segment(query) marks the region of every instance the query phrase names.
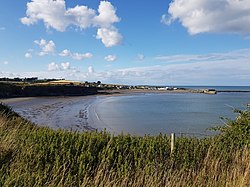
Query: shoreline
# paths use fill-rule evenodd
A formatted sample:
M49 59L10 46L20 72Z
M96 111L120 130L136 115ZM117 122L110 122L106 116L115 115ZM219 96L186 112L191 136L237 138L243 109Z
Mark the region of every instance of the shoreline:
M85 131L106 130L114 132L115 131L111 128L100 119L99 115L96 111L97 105L103 102L112 97L128 95L130 94L118 94L102 94L87 96L61 96L31 97L9 98L4 99L0 99L0 102L9 106L17 113L24 118L30 121L39 126L44 127L48 127L52 129L61 129L81 132Z
M198 89L188 89L168 90L159 90L141 89L122 89L118 90L99 90L96 94L84 95L71 95L45 96L34 96L28 97L24 96L10 97L0 97L0 102L13 103L21 101L30 100L38 98L75 98L82 97L101 96L116 96L123 95L140 94L155 93L153 94L172 93L185 93L204 94L204 92L202 90ZM249 93L250 91L250 90L216 90L216 92L221 93Z
M0 102L6 104L12 108L16 112L21 116L39 126L48 127L54 129L62 129L76 131L91 131L97 129L90 125L88 120L89 116L89 108L96 98L96 96L84 96L70 97L38 97L18 98L0 99Z
M120 90L109 90L99 91L100 94L105 95L105 94L113 96L118 95L123 95L140 94L146 94L150 93L155 94L184 94L188 93L195 94L208 94L203 92L205 91L203 90L197 89L189 89L181 90L183 89L175 90L156 90L138 89L130 89L132 90L126 89L122 90L122 89ZM217 93L250 93L250 90L216 90ZM97 95L99 95L98 93Z
M23 117L39 126L48 127L54 129L62 129L74 131L85 131L106 130L115 134L117 133L115 129L112 128L112 125L107 124L102 120L102 116L98 112L98 106L105 102L109 99L112 99L118 96L132 96L150 94L193 94L188 91L183 90L179 91L175 91L165 90L161 91L155 90L119 90L119 92L116 90L110 90L96 95L86 96L57 96L35 97L24 97L16 98L0 99L0 103L2 102L8 105L13 108L13 110L19 114Z

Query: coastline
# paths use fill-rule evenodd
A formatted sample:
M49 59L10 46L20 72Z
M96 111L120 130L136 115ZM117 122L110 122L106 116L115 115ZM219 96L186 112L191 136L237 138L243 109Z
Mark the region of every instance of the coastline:
M64 96L30 97L11 98L5 99L0 99L0 101L8 105L14 109L14 111L21 115L21 116L38 125L48 127L54 129L62 129L81 132L84 131L106 130L110 132L115 134L120 132L114 124L107 124L106 116L103 116L103 112L98 111L99 106L103 105L102 103L113 99L116 97L125 96L154 95L161 94L181 96L182 94L186 95L187 94L191 96L193 94L200 94L198 93L192 93L188 90L150 90L138 89L136 90L114 90L104 91L96 95L86 96ZM214 98L213 96L209 98Z
M0 103L1 102L8 105L13 108L13 110L26 119L27 119L39 126L48 127L54 129L62 129L76 131L91 131L96 129L90 125L88 120L89 116L89 106L93 103L97 96L86 96L70 97L66 97L36 97L18 98L0 99Z
M130 95L127 93L113 93L111 94L103 94L87 96L76 96L36 97L28 97L12 98L0 99L0 102L9 106L17 113L24 118L34 123L39 126L52 128L53 129L60 129L83 132L81 131L87 131L104 130L111 131L115 133L113 129L111 128L101 120L97 111L96 110L97 105L103 102L112 97L120 96L125 95Z
M3 103L11 107L16 112L23 117L39 126L48 127L54 129L62 129L76 131L82 131L105 130L110 131L113 133L117 133L109 125L102 121L101 118L96 110L98 105L110 98L120 96L125 96L143 94L147 94L154 93L152 94L173 93L190 93L185 91L180 92L172 91L142 90L113 90L102 92L96 95L84 96L56 96L34 97L20 97L8 98L0 99L0 103Z

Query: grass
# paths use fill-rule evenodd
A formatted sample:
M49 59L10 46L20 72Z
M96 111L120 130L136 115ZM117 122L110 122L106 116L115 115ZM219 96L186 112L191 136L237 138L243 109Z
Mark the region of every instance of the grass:
M170 152L170 140L167 135L149 136L140 137L128 135L122 135L114 136L107 132L83 132L81 133L62 130L52 130L48 128L39 127L25 120L16 114L9 108L0 104L0 186L117 186L209 186L250 186L250 155L249 144L250 136L250 110L239 111L239 117L232 121L228 121L226 126L215 128L221 131L219 135L212 137L203 139L179 137L176 141L175 151L172 155Z

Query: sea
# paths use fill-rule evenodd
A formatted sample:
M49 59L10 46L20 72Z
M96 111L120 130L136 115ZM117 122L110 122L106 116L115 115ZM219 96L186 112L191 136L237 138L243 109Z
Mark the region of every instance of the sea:
M109 131L120 134L121 132L136 135L146 135L144 134L155 135L161 133L165 134L174 133L181 135L199 136L209 136L215 132L210 129L216 126L225 125L229 119L234 119L238 114L234 112L236 109L245 110L250 102L250 92L220 92L214 95L190 93L149 93L102 98L95 103L94 111L98 119L102 124L101 126L106 127ZM222 91L250 91L250 87L240 87L224 86L220 87L216 86L188 86L190 87L184 86L182 87L196 89L213 88Z

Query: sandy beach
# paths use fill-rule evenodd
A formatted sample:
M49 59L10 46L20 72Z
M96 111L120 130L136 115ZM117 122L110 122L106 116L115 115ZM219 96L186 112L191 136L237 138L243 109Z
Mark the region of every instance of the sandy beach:
M89 118L89 107L94 103L98 96L81 96L79 97L39 97L19 98L1 99L0 102L4 103L12 107L14 111L15 111L23 117L33 122L38 125L42 126L46 126L55 129L65 129L75 131L83 131L94 130L99 127L93 126L93 119L91 119L92 125L89 124L90 119ZM90 116L95 117L94 114Z

